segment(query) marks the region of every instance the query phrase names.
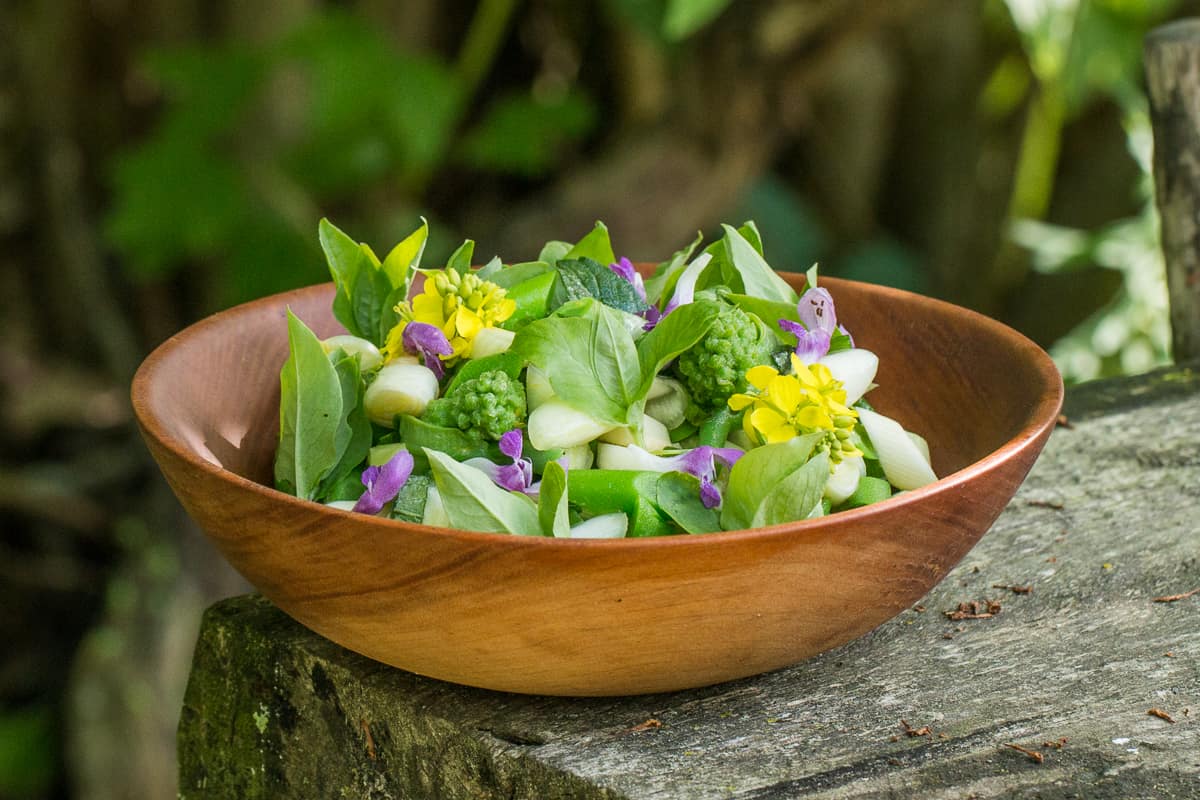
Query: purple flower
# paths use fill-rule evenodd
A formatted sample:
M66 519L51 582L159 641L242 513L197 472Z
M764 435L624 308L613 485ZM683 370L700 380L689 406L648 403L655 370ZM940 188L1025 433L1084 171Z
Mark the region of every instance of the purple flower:
M646 302L646 294L643 279L631 262L627 257L621 257L618 262L609 265L610 270L618 275L630 283L641 300Z
M778 321L781 329L795 335L797 339L795 354L804 364L811 364L828 354L834 332L838 331L848 336L844 329L838 325L833 299L828 290L821 288L810 288L801 297L796 307L801 323L783 319Z
M696 476L700 481L700 498L704 506L710 509L719 506L722 499L719 491L713 482L716 474L715 460L719 460L731 467L743 454L743 451L733 448L720 448L709 446L701 446L672 457L664 457L663 461L670 464L669 469L683 472Z
M413 456L406 450L400 450L382 466L370 466L364 470L361 480L367 490L359 498L352 511L374 515L379 513L384 505L395 498L410 476L414 465Z
M499 448L502 454L512 459L512 463L507 465L499 465L488 459L479 457L468 459L464 463L482 471L495 483L506 490L530 493L534 489L532 463L529 458L522 458L523 446L523 438L520 429L514 429L503 434L499 442Z
M414 355L422 356L426 367L435 373L440 380L444 375L444 367L439 356L453 354L453 349L447 338L439 328L431 324L419 322L409 322L405 327L402 334L402 345L405 351Z

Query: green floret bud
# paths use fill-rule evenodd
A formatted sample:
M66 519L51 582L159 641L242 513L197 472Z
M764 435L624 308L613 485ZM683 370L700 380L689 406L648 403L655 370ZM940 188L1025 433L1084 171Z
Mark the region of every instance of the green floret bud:
M678 358L676 369L694 403L691 416L707 417L723 406L732 394L746 392L749 386L745 376L747 371L756 365L773 364L773 354L780 346L779 340L758 318L734 306L730 306L720 314L704 337L695 345Z
M501 370L491 370L483 373L454 387L452 392L431 402L422 417L428 423L444 427L457 428L477 438L498 441L504 433L524 425L526 418L526 395L522 383Z

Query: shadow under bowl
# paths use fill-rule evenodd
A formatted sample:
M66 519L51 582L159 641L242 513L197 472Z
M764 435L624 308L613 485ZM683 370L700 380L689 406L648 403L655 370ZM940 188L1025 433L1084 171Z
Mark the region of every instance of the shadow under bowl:
M872 405L928 439L938 482L878 504L829 516L754 530L645 539L565 540L440 529L353 514L295 498L270 488L278 433L279 370L287 354L287 307L322 337L344 332L332 317L330 283L281 294L218 313L171 338L146 359L132 384L133 405L147 445L183 506L238 570L271 601L305 626L351 650L415 673L484 688L525 693L585 696L651 693L703 686L784 667L858 637L914 604L954 566L989 528L1025 477L1052 430L1064 396L1061 378L1048 356L1024 336L982 315L936 300L889 288L823 278L856 342L881 358ZM803 275L784 275L794 287L802 286Z

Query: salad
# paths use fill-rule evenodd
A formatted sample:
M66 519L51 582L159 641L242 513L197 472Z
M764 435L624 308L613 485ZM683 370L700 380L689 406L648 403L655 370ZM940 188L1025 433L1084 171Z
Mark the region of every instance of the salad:
M816 265L808 271L806 290L800 295L766 263L756 225L723 226L723 236L705 246L701 235L643 278L627 258L617 258L602 222L576 243L549 241L536 261L503 265L499 258L473 269L474 241L466 240L440 268L421 265L429 228L426 222L382 258L323 219L318 233L336 288L332 313L348 332L322 340L288 310L289 355L281 371L280 435L273 476L278 490L354 512L449 528L566 538L620 538L739 530L810 518L871 504L936 480L925 440L872 409L863 396L872 388L879 360L839 323L831 293L819 286Z

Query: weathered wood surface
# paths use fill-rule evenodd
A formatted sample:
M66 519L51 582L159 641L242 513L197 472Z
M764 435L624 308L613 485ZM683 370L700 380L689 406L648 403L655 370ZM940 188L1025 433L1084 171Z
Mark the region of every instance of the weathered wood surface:
M1155 144L1153 167L1157 203L1162 221L1162 243L1167 269L1174 356L1179 361L1200 357L1200 19L1186 19L1160 27L1147 36L1145 47L1145 66Z
M316 637L259 598L239 598L217 605L206 615L180 725L180 797L693 798L1195 798L1200 796L1200 594L1170 603L1153 599L1200 589L1200 374L1194 366L1079 388L1067 398L1071 428L1058 428L1028 480L995 525L961 564L916 607L857 641L786 670L701 690L643 697L576 700L511 695L457 687L378 665ZM952 621L943 614L964 602L988 599L1003 605L992 618ZM906 736L901 720L932 731L929 735ZM1018 744L1042 754L1043 764L1007 746ZM1153 707L1173 716L1174 724L1147 713ZM997 585L1032 588L1023 595ZM1066 739L1062 749L1042 747Z

